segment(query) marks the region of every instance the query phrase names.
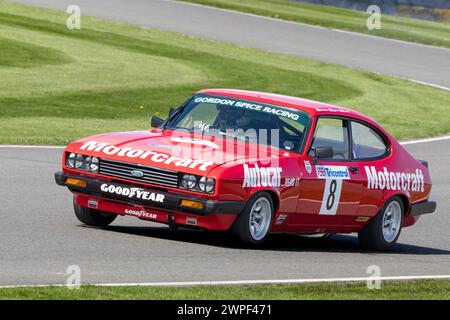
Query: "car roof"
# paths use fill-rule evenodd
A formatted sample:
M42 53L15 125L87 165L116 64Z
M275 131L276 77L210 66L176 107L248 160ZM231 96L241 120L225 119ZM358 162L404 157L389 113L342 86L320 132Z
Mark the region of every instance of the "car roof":
M222 96L254 101L264 103L288 107L306 112L312 116L336 114L335 115L355 116L359 118L365 119L366 117L359 113L350 109L325 103L307 99L284 95L263 92L232 89L205 89L197 92L197 93Z

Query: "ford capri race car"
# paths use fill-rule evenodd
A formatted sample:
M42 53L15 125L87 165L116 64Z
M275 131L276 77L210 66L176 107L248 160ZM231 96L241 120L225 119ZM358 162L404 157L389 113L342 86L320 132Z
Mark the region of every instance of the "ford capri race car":
M212 230L229 230L242 241L253 244L260 244L272 233L326 234L339 233L357 233L361 245L370 249L389 250L397 240L403 227L413 226L421 215L434 212L437 204L429 200L431 181L427 162L416 159L373 120L352 110L299 98L258 92L218 89L198 91L176 109L170 109L168 118L151 117L152 130L102 134L75 141L64 149L62 171L55 174L56 183L67 187L74 194L74 210L77 217L84 224L101 227L109 225L119 215L168 224L172 229L181 226Z

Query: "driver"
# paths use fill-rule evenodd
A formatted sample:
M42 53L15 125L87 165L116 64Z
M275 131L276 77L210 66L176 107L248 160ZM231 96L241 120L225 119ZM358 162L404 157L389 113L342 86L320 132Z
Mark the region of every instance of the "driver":
M220 126L223 121L226 129L230 129L235 130L239 129L245 131L251 129L257 130L262 129L269 129L277 128L277 123L271 115L256 111L244 109L235 108L227 106L217 106L219 113L217 119L217 124Z

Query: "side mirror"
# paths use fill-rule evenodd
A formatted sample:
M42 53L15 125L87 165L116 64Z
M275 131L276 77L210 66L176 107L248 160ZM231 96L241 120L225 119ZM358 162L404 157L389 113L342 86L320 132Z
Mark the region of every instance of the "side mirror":
M161 126L161 125L165 120L157 116L152 116L151 119L151 125L153 128L157 128Z
M332 158L334 154L333 148L331 147L317 147L315 150L315 157L319 159L324 158Z
M334 154L333 148L331 147L318 147L316 148L315 149L315 155L314 164L316 164L319 159L323 159L332 158Z

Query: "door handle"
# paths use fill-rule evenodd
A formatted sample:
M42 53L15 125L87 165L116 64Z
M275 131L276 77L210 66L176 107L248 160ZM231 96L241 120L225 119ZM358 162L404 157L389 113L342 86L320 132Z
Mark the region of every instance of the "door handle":
M350 171L354 173L358 173L359 172L359 168L354 166L350 166L349 169Z

